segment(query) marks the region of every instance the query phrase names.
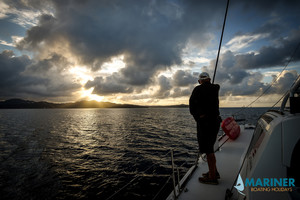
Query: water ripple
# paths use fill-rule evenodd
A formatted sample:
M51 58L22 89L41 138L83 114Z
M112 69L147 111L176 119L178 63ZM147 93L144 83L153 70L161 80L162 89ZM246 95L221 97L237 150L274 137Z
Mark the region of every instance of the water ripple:
M133 179L137 178L135 182L131 184L113 199L152 199L156 193L166 181L171 171L169 150L173 148L177 166L187 162L188 164L180 168L182 175L195 160L197 148L195 123L189 113L187 108L146 108L144 109L35 109L13 110L0 110L0 193L1 199L89 199L93 198L105 199L113 194ZM168 186L160 198L164 197L172 189ZM223 116L230 114L231 110L223 110ZM254 111L251 115L255 115Z

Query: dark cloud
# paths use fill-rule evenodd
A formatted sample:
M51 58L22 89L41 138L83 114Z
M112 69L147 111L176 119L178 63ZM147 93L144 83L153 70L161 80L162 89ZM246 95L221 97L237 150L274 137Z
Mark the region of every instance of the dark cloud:
M279 77L277 81L273 80L272 82L268 83L263 83L263 74L259 72L251 73L250 73L238 84L234 84L234 85L227 83L221 84L220 95L223 96L230 96L228 95L236 96L234 95L241 96L258 96L265 92L265 95L274 94L282 95L285 92L292 86L292 84L296 79L298 75L298 73L294 70L290 71L284 71L284 73ZM273 79L277 78L275 75Z
M254 34L268 34L270 39L271 37L272 39L277 38L281 35L283 29L287 28L284 24L280 24L273 22L268 22L259 27L251 33Z
M193 85L197 84L197 74L193 74L189 71L179 70L170 79L164 76L156 77L159 73L175 65L182 65L182 56L187 43L192 43L201 49L206 49L212 40L211 33L219 32L222 25L226 2L219 0L208 1L178 0L147 1L131 0L127 1L117 0L106 1L90 0L70 0L66 1L56 0L10 0L5 0L6 4L19 10L23 9L44 11L46 5L53 14L42 14L37 25L28 29L25 38L16 46L21 50L31 51L36 56L32 59L26 56L12 56L10 52L2 52L1 57L1 76L0 85L4 95L25 93L43 96L57 96L70 95L72 91L76 91L81 86L63 72L71 65L70 59L76 59L75 63L84 65L95 71L99 70L104 62L110 61L113 57L123 54L126 66L118 72L108 76L98 77L86 84L85 88L94 88L93 94L108 95L118 93L131 93L140 91L156 84L159 88L154 97L161 98L186 96L190 94ZM222 84L221 94L247 95L256 94L268 86L262 82L262 74L249 72L253 69L266 68L285 65L300 39L300 30L295 30L287 37L281 37L281 32L285 25L271 22L272 16L284 14L290 10L299 9L299 1L262 1L256 0L254 1L231 1L230 10L240 6L249 13L254 10L269 21L250 33L240 33L236 35L243 35L268 34L268 39L271 45L262 47L255 53L236 54L232 51L228 51L221 55L219 66L215 81ZM209 66L202 68L213 76L214 60L213 59ZM294 56L294 61L300 61L300 51ZM190 68L197 66L190 60Z
M300 41L300 29L291 31L289 36L282 38L276 40L276 45L272 46L264 46L260 48L258 52L253 52L241 54L237 54L229 50L220 55L217 71L216 78L216 82L219 83L229 82L232 85L239 84L243 82L245 78L253 76L253 74L249 73L249 70L258 69L271 69L278 66L283 67L286 65L293 54L296 48ZM215 65L215 59L211 61L209 66L204 66L201 70L206 71L212 76L213 76ZM296 62L300 61L300 48L298 48L293 57L292 62Z
M65 57L62 56L57 54L53 54L48 58L46 58L37 62L34 63L27 67L25 74L26 73L27 74L39 76L48 77L54 77L62 74L64 70L69 69L70 65L70 64Z
M259 14L268 16L278 14L286 14L287 10L292 11L297 11L300 5L300 2L296 0L263 0L265 1L258 0L254 0L250 1L238 1L235 3L242 6L245 11L255 8Z
M57 40L63 39L69 46L68 50L82 63L86 64L94 70L98 70L101 66L103 62L108 61L113 57L121 54L125 54L125 62L129 64L121 71L124 82L133 85L143 85L148 84L151 78L157 71L165 69L170 66L176 64L178 65L182 63L181 57L182 51L191 36L199 41L208 41L208 32L213 28L210 22L213 21L221 22L224 9L225 3L221 1L208 2L204 5L195 1L138 1L134 0L128 1L98 1L94 0L80 3L80 1L53 1L55 12L55 17L43 15L38 25L28 30L27 35L19 45L20 49L38 50L41 44L48 46L50 50L53 44L57 44Z
M236 64L238 66L245 69L252 69L265 68L285 65L289 59L293 54L293 53L297 46L300 42L300 30L295 30L291 32L291 34L286 38L281 38L277 42L277 46L265 46L261 48L258 52L259 53L249 53L235 56ZM300 50L298 50L294 56L292 61L299 61L300 59Z
M0 55L0 90L1 92L0 97L2 98L6 97L15 96L16 93L18 93L22 92L22 89L23 85L33 84L37 81L35 80L29 80L22 76L21 74L25 69L27 65L31 63L31 59L27 56L15 57L14 53L11 51L5 50L7 51L3 51Z
M26 98L34 96L35 97L60 97L71 96L72 92L76 91L80 89L81 85L75 82L69 77L62 74L63 67L59 65L67 62L63 62L65 59L58 55L54 55L48 59L42 60L37 62L32 60L27 56L15 56L12 51L3 51L0 55L0 91L1 89L0 98L6 99L13 97L24 97Z
M85 88L89 89L90 88L94 87L93 94L105 95L109 95L117 93L129 93L133 92L133 88L125 84L120 84L119 81L118 75L119 74L115 73L111 76L105 77L98 77L93 80L94 81L89 81L85 84Z
M39 95L42 96L56 97L71 96L73 92L77 91L82 87L78 80L77 80L66 72L69 70L70 64L65 57L55 54L48 58L40 60L30 65L26 69L23 74L29 76L33 77L37 77L43 80L39 82L33 90Z
M47 46L52 46L54 41L50 41L56 37L53 33L54 31L55 33L55 23L56 21L54 17L50 15L46 14L45 14L40 17L40 21L38 26L35 26L28 30L27 31L27 36L21 41L17 44L17 47L21 50L40 51L42 47L43 48L47 48L45 45L40 45L41 43L46 42L46 45ZM45 40L46 37L50 38L52 39ZM47 43L50 42L52 43Z
M175 73L172 77L168 78L164 76L162 76L158 77L159 89L153 96L153 98L160 98L160 99L172 97L173 98L182 97L186 97L190 95L193 88L197 83L198 78L198 74L193 74L189 71L179 70L175 72Z
M152 95L153 98L157 98L162 99L170 97L174 97L187 96L191 91L191 89L186 89L186 87L191 87L191 85L197 84L198 74L194 75L189 71L177 70L173 76L169 78L163 75L153 79L150 84L149 84L144 87L132 87L132 84L128 83L125 83L124 77L119 73L114 73L110 76L104 77L97 77L92 81L88 81L84 88L88 89L94 87L93 93L100 95L110 95L116 93L130 93L134 91L136 92L140 92L152 86L158 86L158 90ZM139 78L143 78L143 72L139 71L140 75ZM124 82L124 84L120 84L120 82ZM184 87L185 89L180 89Z
M222 84L219 85L221 85L220 94L222 96L227 96L231 95L236 96L234 95L243 96L249 96L254 95L256 96L261 94L267 87L267 85L262 82L263 76L261 73L257 72L249 74L250 73L239 82L239 84L232 85L231 83L226 82Z
M186 97L190 96L193 89L193 86L188 87L190 88L184 89L177 87L173 89L173 93L171 95L172 98L182 97Z
M272 90L268 93L282 94L283 93L292 86L293 82L295 81L299 74L294 70L290 70L292 71L286 71L276 80L277 77L274 76L275 82L270 90Z
M158 76L158 81L159 89L154 95L155 98L159 98L161 99L166 98L170 96L170 91L172 88L171 83L170 85L170 80L164 76L163 75L159 77Z
M42 9L46 7L44 6L49 6L50 1L34 0L3 0L6 4L13 8L16 8L20 10L27 9L27 10L38 9Z
M194 76L190 73L192 72L187 72L182 70L178 70L178 72L177 70L173 76L173 80L172 82L174 86L178 86L180 87L184 86L188 86L188 85L197 83L197 76Z
M259 72L251 72L252 69L267 69L272 70L273 67L284 67L293 54L300 41L300 30L293 30L287 37L274 40L273 41L274 46L264 46L255 53L236 54L230 51L227 51L221 55L216 76L216 83L221 84L221 88L220 93L222 96L233 95L247 96L252 95L259 95L271 85L263 82L264 75ZM269 94L281 94L290 88L292 82L297 78L297 71L286 71L283 76L279 78L279 80L275 82L268 93ZM208 71L212 77L215 65L215 60L212 60L209 66L203 67L203 71ZM298 49L294 55L292 62L298 62L300 59L300 49Z
M232 71L230 75L230 83L232 84L236 84L241 83L239 82L245 78L245 77L249 76L249 73L245 72L247 71L239 70L234 70L236 71Z

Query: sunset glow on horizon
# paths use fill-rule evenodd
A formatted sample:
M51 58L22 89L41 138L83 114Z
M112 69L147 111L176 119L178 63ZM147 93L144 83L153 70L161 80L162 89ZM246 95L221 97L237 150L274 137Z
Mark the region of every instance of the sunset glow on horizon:
M17 3L5 0L0 3L0 24L2 28L0 32L0 69L1 73L0 84L0 100L15 98L24 98L32 100L45 100L53 102L65 102L85 100L91 100L142 105L170 105L187 104L193 88L197 85L198 75L204 71L213 76L226 4L226 2L211 1L207 2L195 2L174 0L158 2L154 1L135 1L135 6L125 1L120 2L91 0L81 4L75 1L60 3L56 1L21 1ZM295 51L300 39L300 3L296 1L268 1L232 1L229 7L215 83L220 84L220 106L227 107L245 106L250 103L272 85L264 97L251 106L272 106L289 88L300 72L300 50ZM285 71L281 72L286 65Z

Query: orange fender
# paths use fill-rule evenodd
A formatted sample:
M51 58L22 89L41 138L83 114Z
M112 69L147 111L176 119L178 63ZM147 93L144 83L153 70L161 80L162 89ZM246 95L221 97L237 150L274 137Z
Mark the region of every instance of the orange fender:
M229 117L223 120L221 125L222 129L225 133L230 139L234 140L239 136L240 132L240 127L236 122L233 117Z

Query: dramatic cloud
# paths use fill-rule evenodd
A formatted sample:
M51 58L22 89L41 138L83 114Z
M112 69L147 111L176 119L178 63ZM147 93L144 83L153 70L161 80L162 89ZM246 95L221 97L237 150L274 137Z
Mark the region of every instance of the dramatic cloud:
M239 84L232 85L232 83L225 82L224 84L221 84L221 88L220 93L221 96L227 96L231 95L235 96L236 95L241 96L260 95L267 87L267 85L262 82L263 76L261 73L257 72L255 73L251 73L247 76L245 76Z
M191 94L192 89L193 91L193 86L190 86L190 87L186 89L182 89L177 87L178 88L174 88L173 93L171 95L172 98L185 97L189 97Z
M287 89L288 88L290 88L296 79L299 75L296 70L293 70L289 71L284 71L280 77L276 79L275 75L274 77L274 83L272 87L271 88L269 93L280 94L284 93Z
M280 38L277 42L277 46L265 46L261 48L258 52L259 53L251 53L240 55L236 55L236 65L242 67L240 68L249 69L254 69L272 67L277 66L281 66L285 65L292 55L300 41L300 30L296 30L292 32L288 38ZM300 59L300 51L297 51L293 58L293 61L299 61Z
M10 51L1 52L0 62L1 78L0 82L1 92L1 99L19 95L24 96L56 97L71 96L78 91L86 89L97 95L108 97L118 97L124 99L131 99L142 98L149 100L188 97L193 88L197 83L198 72L206 71L213 75L216 51L223 20L226 2L219 0L206 1L182 0L143 1L135 0L124 1L120 0L101 1L95 0L84 1L71 0L67 1L51 0L5 0L0 2L0 24L16 23L19 27L10 28L14 33L8 36L4 30L0 30L0 47L17 48L15 55ZM274 67L282 66L286 64L300 40L299 17L300 1L294 1L270 0L264 1L234 1L230 3L227 27L225 34L222 52L216 77L216 83L222 84L221 95L256 95L269 86L265 80L266 76L260 70L274 70ZM278 81L281 86L275 86L271 93L283 90L298 73L294 71L286 71ZM78 80L82 77L87 76L83 71L75 73L77 77L69 73L72 68L85 68L89 73L89 78ZM293 63L300 61L300 49L293 57ZM120 64L116 66L115 58L120 58ZM24 34L18 34L21 26ZM30 56L22 56L17 52L21 52Z
M231 85L242 83L244 79L249 76L253 76L253 73L249 73L249 70L254 69L260 69L276 67L280 66L281 67L285 66L293 55L293 62L300 60L300 48L293 54L297 46L300 42L300 30L293 30L288 37L276 40L276 46L264 46L254 53L255 52L241 54L233 52L229 50L222 54L219 61L218 68L216 76L216 82L223 83L228 81ZM215 60L212 60L209 66L203 67L203 70L213 74L215 66Z
M16 57L14 55L12 51L5 51L0 54L0 89L2 98L5 97L15 96L18 93L22 92L22 88L24 85L33 84L37 82L39 81L37 80L29 80L22 76L21 74L25 69L27 65L31 63L31 62L30 58L26 56Z
M170 89L172 89L172 87L170 83L169 79L164 76L160 76L159 78L158 76L158 81L159 89L155 94L154 96L158 98L165 98L169 97L170 93Z
M148 94L147 98L151 97L156 98L162 99L170 97L178 97L190 95L191 90L191 86L197 84L198 75L194 75L189 71L177 70L172 77L167 77L163 75L153 79L151 83L145 87L132 87L129 83L125 84L119 84L120 81L125 82L122 78L119 73L114 73L110 76L104 77L106 78L101 77L97 77L92 81L88 81L85 85L85 89L94 88L93 93L100 95L110 95L120 93L127 93L138 92L149 89L151 87L157 87L156 91L152 94ZM185 88L189 87L189 89Z
M23 97L31 96L40 97L59 97L70 96L72 92L76 92L82 86L71 79L74 79L64 72L64 68L60 65L67 67L67 63L63 57L54 54L51 58L43 60L36 62L32 61L28 56L22 56L18 57L14 55L12 51L3 51L0 55L0 88L1 92L0 94L0 98Z
M226 44L227 48L231 50L232 51L237 51L239 50L250 46L250 44L257 40L264 38L268 36L268 34L254 34L250 35L238 35L233 38L228 42Z
M94 88L93 92L94 94L109 95L117 93L131 93L133 90L133 88L129 86L125 85L119 84L119 81L117 73L115 73L111 76L107 77L103 78L104 77L98 77L96 78L92 81L88 81L85 85L86 88L88 89L93 87Z
M253 72L252 69L271 69L278 66L283 67L287 64L293 54L293 62L300 60L300 48L295 52L296 48L300 41L300 30L293 30L287 37L274 39L270 36L274 34L268 34L273 45L261 47L257 52L240 54L228 50L220 56L218 68L216 76L216 83L221 84L220 96L236 95L241 96L259 95L268 88L271 83L264 83L263 79L265 75L260 72ZM290 88L292 82L296 79L298 75L297 71L293 70L294 71L285 71L273 84L271 88L266 94L281 94ZM209 66L203 67L203 71L206 71L213 75L215 64L215 60L212 60ZM232 44L240 38L248 38L249 34L245 34L245 36L241 35L235 37L231 40ZM257 32L265 32L265 28L261 27ZM272 32L273 28L269 31Z
M184 86L188 86L188 85L197 83L197 77L194 76L190 73L192 72L187 72L182 70L178 70L178 72L177 70L173 76L173 82L172 82L174 86L178 86L180 87Z
M122 54L127 65L121 72L124 81L119 84L143 85L148 84L151 78L158 70L162 70L175 64L179 65L182 61L181 55L183 49L188 41L192 37L200 41L207 41L207 32L212 29L211 20L222 22L222 14L224 10L224 2L213 2L205 4L205 10L202 4L194 2L168 1L92 1L85 2L75 1L52 1L56 11L55 16L49 15L42 15L37 26L35 26L28 30L27 35L22 42L19 43L19 48L37 52L45 54L45 51L60 53L61 48L68 53L75 56L77 61L90 67L95 71L101 68L102 63L108 61L114 56Z
M43 13L50 13L50 9L51 9L50 5L47 1L29 0L17 1L19 0L4 0L0 2L0 19L10 18L12 19L11 21L25 28L29 28L29 27L37 25L38 20L40 15Z

